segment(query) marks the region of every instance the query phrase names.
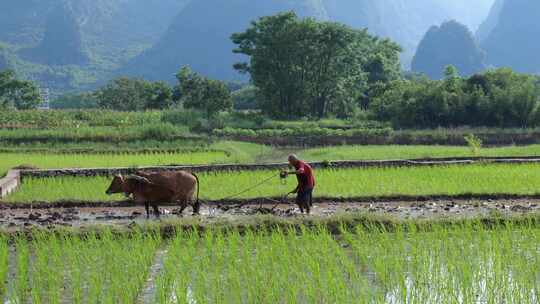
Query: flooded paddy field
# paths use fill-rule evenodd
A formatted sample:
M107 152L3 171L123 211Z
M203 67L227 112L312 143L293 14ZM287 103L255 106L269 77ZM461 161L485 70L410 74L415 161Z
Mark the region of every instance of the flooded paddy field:
M200 231L196 228L179 231L169 239L162 239L158 233L134 231L128 235L116 235L107 230L83 235L35 233L30 240L22 235L0 240L0 293L6 303L302 303L538 303L540 292L540 230L532 221L516 227L508 223L489 227L472 220L456 226L432 225L423 228L413 225L402 225L390 230L381 225L360 226L331 233L322 226L293 226L261 230L211 229Z
M159 207L161 214L159 219L152 216L148 220L143 206L130 206L124 203L118 206L108 205L101 206L97 203L87 205L74 203L65 202L61 207L57 207L53 204L30 209L27 205L4 207L0 211L0 228L9 231L15 231L34 228L44 228L58 226L81 228L99 225L127 226L135 224L156 223L169 220L194 219L203 222L211 223L215 221L240 220L253 215L268 215L280 218L290 218L309 217L302 214L295 204L267 200L249 200L242 203L209 203L202 205L200 216L192 216L190 207L179 215L179 208L172 206ZM535 214L540 213L540 199L521 199L472 200L445 199L414 201L392 201L364 202L330 200L318 201L313 206L311 216L318 218L330 217L342 214L369 214L382 215L402 219L417 219L424 220L445 218L464 219L485 216L492 216L499 215L503 216Z

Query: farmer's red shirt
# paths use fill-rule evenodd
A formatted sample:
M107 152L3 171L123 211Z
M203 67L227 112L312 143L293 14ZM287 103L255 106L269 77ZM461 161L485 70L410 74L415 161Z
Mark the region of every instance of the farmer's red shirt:
M295 166L296 171L300 172L298 173L300 174L296 174L298 182L299 187L298 189L299 191L303 191L309 189L313 189L315 186L315 180L311 166L303 161L298 161L298 162Z

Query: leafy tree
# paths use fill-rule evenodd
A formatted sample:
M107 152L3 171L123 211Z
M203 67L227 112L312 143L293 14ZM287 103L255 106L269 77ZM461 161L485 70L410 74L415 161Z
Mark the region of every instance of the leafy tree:
M291 118L306 116L321 118L330 114L345 115L358 104L360 98L368 88L369 81L387 81L395 78L399 70L398 54L400 50L399 46L387 40L380 40L369 35L366 30L356 30L342 24L327 22L319 22L312 18L300 19L292 11L258 19L244 32L233 34L231 38L237 46L234 52L249 56L250 61L235 64L234 68L243 73L249 73L255 86L260 90L262 110L274 117Z
M146 109L167 109L173 107L173 91L169 85L165 82L161 81L155 82L150 82L146 84L146 95L147 93Z
M86 93L69 93L59 96L51 101L51 108L58 109L90 109L98 107L98 102L96 98L95 94L84 92Z
M531 127L540 125L540 84L537 77L515 73L509 69L500 69L487 72L483 74L474 75L467 79L457 76L457 71L454 67L448 66L443 80L432 80L425 78L409 80L400 80L392 82L382 94L376 98L370 109L376 118L392 122L394 126L402 128L437 127L476 126L511 127Z
M165 82L149 82L144 80L125 77L121 77L113 80L95 93L99 107L104 108L122 111L134 111L150 109L166 109L171 107L172 103L172 90Z
M249 110L260 109L257 101L258 89L254 86L250 85L242 88L233 92L232 95L234 106L235 109L240 110Z
M213 117L221 111L227 111L232 109L233 103L230 91L224 82L216 80L207 79L192 71L188 66L183 66L177 75L178 83L174 90L174 100L183 104L185 108L191 108L204 111L207 117Z
M0 108L13 108L21 110L34 109L41 103L41 99L38 87L32 82L18 79L12 70L5 70L0 73Z

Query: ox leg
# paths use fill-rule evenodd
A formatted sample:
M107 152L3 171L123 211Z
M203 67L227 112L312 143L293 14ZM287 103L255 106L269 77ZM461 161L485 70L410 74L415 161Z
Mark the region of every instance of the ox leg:
M157 218L161 217L160 216L160 213L159 209L157 205L153 205L152 207L153 207L154 214L156 217Z
M182 202L180 207L179 214L182 215L184 210L185 210L187 206L186 204Z
M145 207L147 218L148 220L150 216L149 203L147 202L145 202Z
M200 213L200 205L201 207L200 201L199 203L198 201L193 204L193 215L199 215Z

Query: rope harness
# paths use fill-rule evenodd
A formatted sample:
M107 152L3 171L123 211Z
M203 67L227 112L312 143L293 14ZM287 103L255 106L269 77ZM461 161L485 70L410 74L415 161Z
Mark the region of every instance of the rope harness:
M253 190L267 183L276 177L279 177L282 185L287 185L287 180L288 174L285 172L280 172L279 174L275 174L275 173L268 177L258 183L251 186L246 189L232 195L230 195L220 199L219 201L224 201L230 199L235 198L243 194ZM270 210L273 210L280 204L284 203L289 194L287 194L279 201L269 198L263 198L269 201L276 203ZM208 206L210 205L206 201L200 200L203 203ZM239 207L242 207L248 203L239 204ZM262 206L262 201L261 204Z

